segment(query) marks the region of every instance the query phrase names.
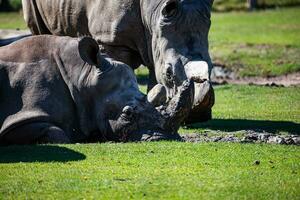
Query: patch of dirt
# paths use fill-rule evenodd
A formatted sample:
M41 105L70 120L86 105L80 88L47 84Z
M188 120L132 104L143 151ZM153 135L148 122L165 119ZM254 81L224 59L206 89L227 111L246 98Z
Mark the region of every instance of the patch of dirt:
M222 66L215 66L212 71L211 79L213 83L214 84L218 85L223 84L234 84L253 85L282 87L295 86L299 86L300 84L300 72L293 73L285 75L278 76L272 77L242 77L244 78L237 77L235 73L229 70Z
M300 136L296 135L277 135L265 132L261 133L250 130L245 130L244 131L237 133L234 132L232 133L221 134L223 133L208 134L204 133L200 134L195 133L191 134L185 134L181 135L183 140L183 141L188 142L194 143L213 142L222 142L243 143L264 143L275 144L296 145L300 146Z

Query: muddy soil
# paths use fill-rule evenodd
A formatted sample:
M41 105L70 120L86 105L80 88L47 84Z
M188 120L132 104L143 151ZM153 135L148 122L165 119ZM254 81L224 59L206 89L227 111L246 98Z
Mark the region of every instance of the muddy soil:
M183 134L181 135L184 142L198 143L209 142L220 142L241 143L263 143L274 144L295 145L300 145L300 136L298 135L276 135L271 133L263 132L262 133L253 131L251 130L242 130L238 132L224 133L217 133L219 132L209 133L211 132L198 134L197 133L187 134Z
M300 72L284 75L273 77L245 77L241 78L236 76L234 73L227 69L223 67L217 66L215 66L212 71L211 79L213 83L217 85L228 84L233 84L252 85L271 86L278 87L299 86L300 84Z

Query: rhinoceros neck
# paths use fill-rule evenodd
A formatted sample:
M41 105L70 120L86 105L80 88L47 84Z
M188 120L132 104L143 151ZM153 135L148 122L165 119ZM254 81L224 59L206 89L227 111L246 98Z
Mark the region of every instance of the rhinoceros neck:
M149 55L149 49L145 32L147 28L143 26L140 0L57 0L29 0L23 2L24 16L33 34L42 34L65 35L74 37L83 36L91 36L97 40L108 54L115 59L123 62L134 68L142 64L148 66L152 64ZM158 0L146 0L150 2Z
M86 10L88 19L88 25L89 33L101 45L109 56L125 63L132 67L137 64L150 65L149 56L148 57L147 39L145 33L145 28L142 21L141 13L140 0L89 0ZM132 61L133 58L136 61Z

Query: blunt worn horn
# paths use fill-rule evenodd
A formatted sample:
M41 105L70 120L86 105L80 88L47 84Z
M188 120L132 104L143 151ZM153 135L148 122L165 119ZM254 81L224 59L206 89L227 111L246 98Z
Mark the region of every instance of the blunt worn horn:
M193 80L188 80L184 81L176 95L169 101L165 107L159 108L165 119L164 126L165 130L169 130L173 133L177 132L178 129L180 125L187 117L191 109L192 109L194 96L194 84Z

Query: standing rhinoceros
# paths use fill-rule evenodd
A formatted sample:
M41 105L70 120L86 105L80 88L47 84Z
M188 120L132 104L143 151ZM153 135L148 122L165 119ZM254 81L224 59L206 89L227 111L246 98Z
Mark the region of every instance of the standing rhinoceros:
M210 26L210 9L214 0L22 0L23 4L24 18L33 34L43 34L66 35L74 37L79 36L92 36L109 56L115 59L123 62L135 69L142 64L148 67L150 74L150 79L148 89L149 90L158 83L162 84L166 89L167 100L171 98L177 93L177 88L188 78L195 80L195 91L193 107L189 121L197 121L206 120L211 118L211 108L214 103L214 94L212 86L210 82L210 74L212 66L208 50L208 34Z
M72 142L103 139L116 141L170 139L180 137L177 133L180 124L187 115L192 106L193 92L193 82L188 80L184 82L179 91L166 105L156 108L148 102L146 96L139 91L135 76L131 68L124 64L104 57L99 52L99 47L95 40L85 37L81 39L66 37L48 36L35 36L21 40L10 45L0 48L0 144L24 144L40 142L67 143Z

